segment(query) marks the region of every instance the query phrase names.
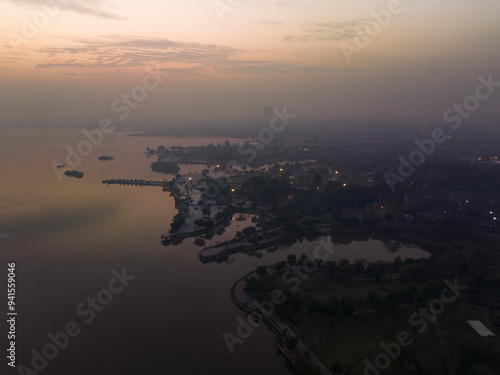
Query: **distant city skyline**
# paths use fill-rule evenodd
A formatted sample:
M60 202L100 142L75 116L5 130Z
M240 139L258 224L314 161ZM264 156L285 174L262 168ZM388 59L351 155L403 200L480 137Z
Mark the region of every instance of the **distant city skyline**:
M149 94L120 125L126 127L138 127L150 124L200 123L214 121L260 121L270 105L287 106L302 119L354 119L387 122L411 122L440 121L445 111L474 91L478 77L491 75L500 82L499 16L500 2L485 0L480 5L464 0L433 2L429 1L371 1L274 1L268 0L242 1L236 6L223 7L223 21L214 4L229 4L224 0L142 1L84 0L0 0L0 96L0 127L95 127L100 119L109 115L112 102L142 82L148 67L168 73L161 85ZM483 103L471 122L499 122L498 97ZM360 48L355 39L361 37L367 27L371 27L366 46ZM348 60L342 50L347 45L358 49ZM383 19L391 7L399 10Z

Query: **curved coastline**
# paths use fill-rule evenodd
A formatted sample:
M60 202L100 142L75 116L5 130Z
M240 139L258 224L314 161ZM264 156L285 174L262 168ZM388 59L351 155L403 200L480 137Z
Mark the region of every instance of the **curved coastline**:
M289 233L276 237L271 240L254 243L250 243L243 239L233 239L214 246L203 248L198 255L201 262L221 262L226 260L229 255L241 252L249 252L263 249L302 238L316 238L330 235L335 237L335 242L350 244L353 236L361 236L366 239L387 240L394 240L417 246L435 256L445 255L455 250L459 249L451 237L439 231L431 225L400 223L381 223L374 225L343 226L339 227L334 223L324 223L316 226L316 228L298 233ZM469 244L487 241L499 242L500 235L492 233L485 236L472 232ZM277 231L276 227L265 233ZM259 231L255 235L261 235L266 232Z
M314 235L318 237L330 234L330 226L327 228L317 229L314 233L310 232L304 233L297 235L282 236L275 239L254 244L249 244L248 242L242 243L238 241L233 242L229 241L215 246L203 248L200 252L199 257L202 262L219 261L225 260L229 255L240 252L248 252L268 248L309 235Z
M260 278L254 270L246 275L237 280L231 289L231 298L238 307L249 314L259 310L249 306L249 302L253 299L243 290L246 285L246 280L250 277ZM270 325L275 330L278 335L284 332L295 338L297 336L290 327L285 323L274 313L270 316L265 316L264 314L260 313L264 321ZM333 375L329 369L307 348L303 342L299 338L297 346L297 349L303 354L308 351L311 363L319 368L319 369L323 375ZM280 344L277 337L276 342L278 350L295 366L295 361L291 353L284 346ZM271 272L276 272L269 268L267 269Z
M343 237L347 235L366 235L375 238L384 238L386 235L391 238L398 238L393 231L395 227L402 227L393 225L363 226L352 227L348 228L344 227L336 231L334 224L320 224L315 229L295 234L289 232L286 236L282 235L274 239L257 243L250 243L243 240L230 240L220 244L202 249L199 254L200 261L205 262L210 262L214 261L218 262L226 260L229 255L241 252L249 252L264 249L301 238L305 238L312 237L317 238L330 235ZM413 230L415 235L408 238L401 238L402 242L407 242L419 246L423 249L430 251L422 236L426 231L427 228L415 226L411 227L408 226L404 228L409 234ZM257 233L262 235L262 232Z

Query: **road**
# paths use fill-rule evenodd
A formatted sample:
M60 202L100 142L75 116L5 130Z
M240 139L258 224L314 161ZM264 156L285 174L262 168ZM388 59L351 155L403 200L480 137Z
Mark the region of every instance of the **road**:
M252 278L250 277L260 278L261 277L254 272L249 274L244 278L239 280L233 287L233 298L235 298L242 304L253 310L257 310L254 304L254 300L249 295L245 293L244 288L246 284L245 278ZM323 375L333 375L329 369L309 350L303 342L299 338L297 348L303 355L307 351L309 355L311 363L318 367ZM290 327L286 323L282 321L278 315L273 313L266 318L274 327L278 332L282 332L285 330L289 336L296 337L296 335Z

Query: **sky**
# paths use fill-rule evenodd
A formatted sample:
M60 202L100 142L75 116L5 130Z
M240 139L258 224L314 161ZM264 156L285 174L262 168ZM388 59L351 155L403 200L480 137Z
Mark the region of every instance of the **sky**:
M122 0L0 0L0 128L25 127L93 127L104 117L119 117L123 127L142 128L154 123L167 127L177 124L216 121L233 123L265 120L266 106L287 107L290 112L305 120L349 119L397 123L441 120L444 112L455 103L460 103L475 90L480 76L500 79L500 0L388 0ZM500 123L500 92L481 104L474 117L477 122ZM161 72L161 83L147 78L151 71ZM123 96L133 93L141 100L123 102ZM121 105L128 105L127 117L125 110L117 111ZM143 90L145 79L151 89ZM375 21L375 14L385 14Z

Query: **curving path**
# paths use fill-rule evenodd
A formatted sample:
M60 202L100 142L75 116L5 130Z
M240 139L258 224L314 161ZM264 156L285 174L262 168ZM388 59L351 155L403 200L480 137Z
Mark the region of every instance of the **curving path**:
M260 278L255 272L251 272L237 281L234 285L231 291L231 295L237 306L248 312L256 311L258 309L254 305L253 300L249 295L245 293L244 288L246 285L245 279L253 277ZM297 348L303 355L307 351L309 354L311 363L318 367L323 375L333 375L329 369L307 348L299 338ZM292 337L296 337L296 335L288 325L277 315L273 313L273 314L265 319L280 333L284 330ZM268 269L271 274L275 272Z

